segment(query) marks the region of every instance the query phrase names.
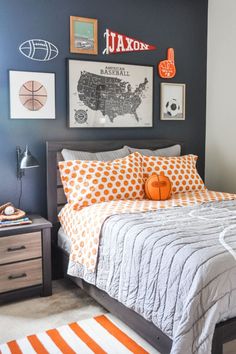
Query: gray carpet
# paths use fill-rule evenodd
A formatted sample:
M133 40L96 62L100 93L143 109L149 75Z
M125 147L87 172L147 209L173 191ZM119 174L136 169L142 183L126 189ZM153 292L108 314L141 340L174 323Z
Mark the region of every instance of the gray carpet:
M53 281L53 295L50 297L40 298L42 297L36 297L27 300L10 303L0 307L0 343L15 339L38 332L63 325L72 322L78 321L84 319L93 317L100 314L106 313L106 311L84 292L68 280Z
M53 281L53 296L44 298L37 297L23 301L10 303L0 307L0 344L14 339L18 339L22 337L73 322L93 317L100 314L106 313L106 310L98 304L82 290L77 287L71 282L67 280ZM224 345L224 354L236 354L236 341Z

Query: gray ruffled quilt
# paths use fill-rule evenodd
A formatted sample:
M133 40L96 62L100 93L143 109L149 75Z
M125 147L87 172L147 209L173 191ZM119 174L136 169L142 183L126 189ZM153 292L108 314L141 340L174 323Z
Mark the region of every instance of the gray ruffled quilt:
M153 323L173 340L173 344L171 354L211 354L211 344L216 323L236 316L236 252L236 201L228 202L215 202L192 207L176 208L143 213L115 215L107 219L102 228L99 251L99 258L96 274L84 279L92 283L129 308L134 310ZM78 269L71 262L69 272L83 278L82 270Z

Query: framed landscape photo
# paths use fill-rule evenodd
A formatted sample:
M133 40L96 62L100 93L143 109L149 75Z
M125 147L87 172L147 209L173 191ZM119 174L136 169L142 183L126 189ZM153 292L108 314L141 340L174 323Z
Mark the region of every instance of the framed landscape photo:
M9 72L10 107L10 119L55 119L55 74L53 73L32 72L24 71L10 71Z
M98 54L98 21L95 19L72 16L70 18L70 53L90 54L94 54L94 55Z
M69 128L96 128L153 127L153 66L91 61L87 61L68 59L68 77L69 95L68 99L69 107Z
M185 120L185 103L186 89L186 85L184 84L170 83L161 83L161 120Z

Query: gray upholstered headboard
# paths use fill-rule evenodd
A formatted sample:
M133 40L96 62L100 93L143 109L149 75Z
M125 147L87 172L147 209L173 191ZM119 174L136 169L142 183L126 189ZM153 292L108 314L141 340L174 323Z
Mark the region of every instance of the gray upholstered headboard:
M58 219L57 215L66 202L66 200L63 189L58 169L58 162L63 159L61 153L62 149L65 148L75 150L94 152L97 152L113 150L121 148L125 145L137 148L157 149L171 146L175 144L180 144L183 150L183 143L167 140L156 140L117 140L83 141L50 141L46 143L47 163L47 212L49 221L55 224L58 223Z

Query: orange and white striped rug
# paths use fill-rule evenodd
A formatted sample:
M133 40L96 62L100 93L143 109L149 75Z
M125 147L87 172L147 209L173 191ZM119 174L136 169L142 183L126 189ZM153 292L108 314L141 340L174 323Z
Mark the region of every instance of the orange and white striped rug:
M159 354L159 352L123 323L111 314L107 314L88 319L62 326L56 329L51 329L44 332L28 336L18 340L14 340L0 345L0 353L3 354L57 354L61 353L66 354L89 354L93 353L102 354L126 354L130 353L145 354Z

